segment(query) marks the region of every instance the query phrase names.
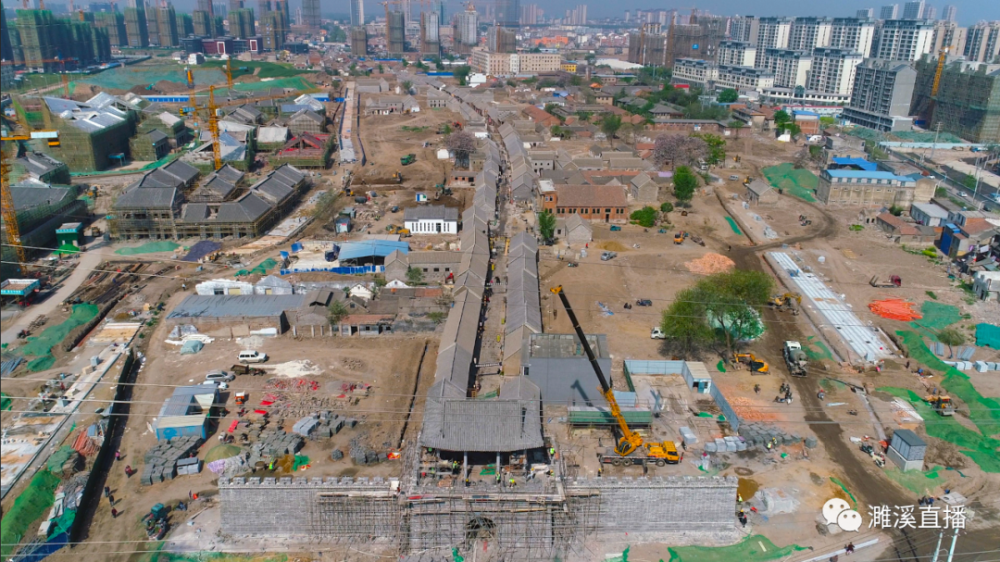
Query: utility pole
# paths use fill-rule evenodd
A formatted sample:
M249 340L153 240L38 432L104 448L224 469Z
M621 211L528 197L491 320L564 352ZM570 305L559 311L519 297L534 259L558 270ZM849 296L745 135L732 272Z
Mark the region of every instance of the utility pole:
M930 158L933 162L936 146L940 132L942 124L943 123L939 121L936 126L936 132L934 142L932 146Z
M954 533L948 555L947 562L952 562L953 560L959 530L957 527L954 529Z
M941 550L941 546L945 530L942 528L940 532L931 562L939 562L939 557Z

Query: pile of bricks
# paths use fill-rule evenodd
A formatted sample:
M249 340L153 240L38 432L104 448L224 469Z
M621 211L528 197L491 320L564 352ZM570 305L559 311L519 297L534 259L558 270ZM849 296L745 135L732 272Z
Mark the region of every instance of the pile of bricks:
M203 442L201 438L196 436L185 436L161 442L145 454L144 460L145 464L140 479L140 485L148 486L158 483L171 480L177 476L177 464L179 460L196 456L198 449Z
M342 429L346 429L354 428L358 423L356 419L342 417L329 411L322 411L324 412L315 413L305 417L296 422L293 427L293 433L309 439L328 439L339 433Z
M258 435L256 430L251 430L251 438L254 442L250 449L250 455L247 461L250 466L254 466L258 462L268 462L287 455L293 455L302 449L304 445L304 440L300 435L286 433L281 429L261 431Z
M768 442L773 443L773 446L790 445L798 444L804 440L801 436L787 433L772 425L763 423L745 423L740 426L738 433L746 443L748 447L753 447L766 448Z
M363 443L361 437L356 437L351 440L350 444L349 455L357 465L369 465L376 464L388 461L388 454L385 452L376 452Z

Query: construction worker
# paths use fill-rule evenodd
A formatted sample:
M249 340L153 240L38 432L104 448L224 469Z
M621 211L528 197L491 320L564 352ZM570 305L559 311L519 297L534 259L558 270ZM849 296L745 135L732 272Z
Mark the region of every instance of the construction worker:
M509 483L511 488L517 487L516 486L516 481L514 477L512 476L510 479Z

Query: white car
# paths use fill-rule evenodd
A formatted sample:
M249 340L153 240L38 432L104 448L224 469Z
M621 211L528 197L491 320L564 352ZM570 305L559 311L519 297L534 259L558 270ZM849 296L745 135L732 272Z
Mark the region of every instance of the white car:
M214 381L209 380L201 384L206 385L212 385L216 386L219 391L225 391L229 389L228 383L220 381Z
M656 339L665 340L665 335L663 331L662 331L660 327L653 327L651 330L651 336L650 334L651 339Z

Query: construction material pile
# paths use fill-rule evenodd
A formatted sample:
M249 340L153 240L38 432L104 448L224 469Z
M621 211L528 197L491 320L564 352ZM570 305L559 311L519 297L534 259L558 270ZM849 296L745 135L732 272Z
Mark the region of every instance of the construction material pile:
M872 312L884 318L907 322L923 318L922 314L914 309L915 303L909 302L902 299L895 298L871 302L869 307Z
M740 426L738 432L740 436L745 442L748 447L757 447L765 449L770 442L772 446L791 445L797 444L804 441L807 448L813 448L817 445L817 441L815 437L806 437L804 440L801 436L787 433L773 425L762 423L747 423Z
M286 455L293 455L302 449L304 445L304 440L301 436L287 433L282 430L264 430L259 432L252 429L247 433L250 440L255 441L251 447L250 454L247 464L254 466L259 462L270 462Z
M144 460L145 464L140 479L140 485L148 486L165 481L171 480L178 475L177 466L179 460L196 457L198 449L203 441L199 436L182 436L169 441L161 442L145 454Z
M328 439L339 433L343 428L354 428L357 424L357 420L352 418L344 418L329 411L322 411L324 412L315 413L305 417L296 422L293 427L293 433L312 439Z
M297 360L279 364L273 366L271 370L275 376L286 378L299 378L321 374L322 369L309 360Z
M735 263L727 257L719 254L709 253L698 259L685 263L686 268L693 273L704 275L708 275L725 272L735 267Z
M357 465L368 465L375 464L387 461L389 457L387 452L378 452L372 449L363 442L363 438L359 436L351 439L350 444L349 455Z

